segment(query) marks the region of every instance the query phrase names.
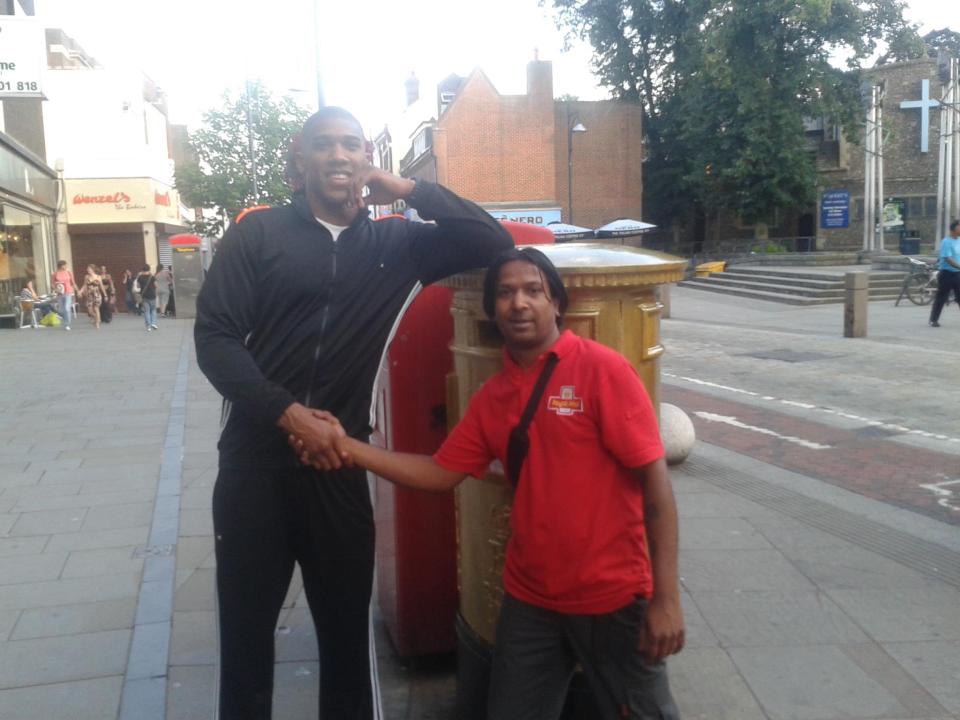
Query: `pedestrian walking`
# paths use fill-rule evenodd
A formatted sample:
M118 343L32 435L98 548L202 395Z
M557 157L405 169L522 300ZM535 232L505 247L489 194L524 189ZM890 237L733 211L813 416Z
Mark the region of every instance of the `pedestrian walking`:
M437 184L400 178L368 164L364 133L357 119L341 108L325 107L308 119L290 154L288 172L295 191L290 205L251 212L225 233L198 297L195 336L199 367L225 399L218 474L213 501L220 642L219 718L225 720L270 718L273 683L274 631L295 564L299 563L320 650L320 717L341 720L373 720L379 704L370 639L369 613L374 555L374 525L366 475L361 469L336 468L322 473L301 465L285 440L290 433L302 438L309 453L337 460L333 445L338 430L312 416L313 408L336 412L348 434L367 437L373 383L393 325L418 283L428 284L450 274L485 265L512 242L508 234L487 212ZM395 216L372 222L365 206L391 204L399 199L436 224L416 223Z
M145 264L136 278L135 286L141 298L141 304L145 325L148 332L158 329L156 314L157 284L155 275L151 274L149 265Z
M74 276L65 260L58 260L57 269L52 275L51 284L58 297L58 304L65 331L70 331L74 309L74 301L75 293L78 289Z
M157 291L157 310L160 317L165 317L167 312L167 306L169 302L172 283L172 272L161 264L158 264L156 273Z
M558 271L543 253L530 247L507 251L490 266L484 281L483 306L505 341L502 371L486 382L472 398L464 416L434 456L396 453L348 437L336 442L342 457L404 487L437 492L451 489L469 475L482 479L494 459L499 460L515 490L504 574L504 596L497 630L488 707L488 720L550 720L559 719L576 664L583 668L602 720L676 720L680 716L669 689L664 659L682 649L685 633L679 593L677 512L653 406L636 372L627 359L607 347L560 329L568 300ZM300 459L310 463L314 456L306 452Z
M91 264L87 266L83 285L81 292L83 302L92 325L98 330L101 325L101 309L106 293L97 266Z
M940 327L939 318L951 292L953 292L955 301L960 305L960 220L955 219L950 223L948 236L944 237L941 242L939 255L938 288L931 310L929 325L933 327Z
M116 303L115 298L116 294L114 282L106 266L100 266L100 275L106 294L104 301L101 306L101 319L103 323L110 323L116 310Z

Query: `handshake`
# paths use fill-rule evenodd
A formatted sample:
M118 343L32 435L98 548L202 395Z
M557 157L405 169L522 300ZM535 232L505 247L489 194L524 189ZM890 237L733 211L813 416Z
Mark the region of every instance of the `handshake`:
M312 409L298 403L288 407L277 423L286 434L288 443L302 463L321 471L338 469L355 465L350 444L356 442L347 436L338 419L327 411Z

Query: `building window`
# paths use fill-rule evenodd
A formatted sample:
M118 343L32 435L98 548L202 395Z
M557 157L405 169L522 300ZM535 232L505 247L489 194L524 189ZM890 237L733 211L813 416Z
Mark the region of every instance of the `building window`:
M925 211L923 216L927 217L937 217L937 198L934 196L928 196L924 198Z
M921 218L924 214L924 197L908 197L907 214L907 218Z
M864 218L864 202L863 198L858 198L854 200L855 211L855 215L856 219L862 221Z

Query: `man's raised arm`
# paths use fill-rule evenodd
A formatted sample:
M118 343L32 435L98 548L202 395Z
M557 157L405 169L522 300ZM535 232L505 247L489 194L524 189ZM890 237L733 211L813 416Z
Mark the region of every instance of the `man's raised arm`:
M413 250L420 269L419 277L425 285L444 277L467 270L487 266L501 253L513 247L513 240L501 224L476 204L460 197L441 185L419 179L407 200L423 219L435 221L435 225L425 224L419 227Z

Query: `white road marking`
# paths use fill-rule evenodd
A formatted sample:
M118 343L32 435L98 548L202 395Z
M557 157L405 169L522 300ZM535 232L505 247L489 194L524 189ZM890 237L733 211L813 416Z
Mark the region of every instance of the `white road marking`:
M925 484L920 484L919 487L931 491L939 498L937 502L941 506L956 511L960 512L960 494L945 487L955 485L960 486L960 479L954 479L937 483Z
M831 445L825 445L793 436L786 436L769 429L746 424L740 421L734 416L725 416L702 411L698 411L693 414L703 419L712 422L720 422L743 429L774 437L812 450L830 449Z
M960 437L954 437L919 429L913 429L896 424L892 424L832 408L795 400L784 399L758 393L751 391L696 378L663 372L663 376L685 381L693 384L757 398L766 401L832 415L862 423L870 426L905 434L911 434L952 443L960 443Z

